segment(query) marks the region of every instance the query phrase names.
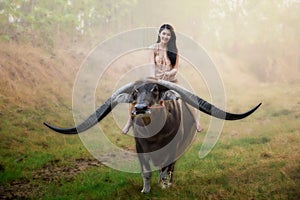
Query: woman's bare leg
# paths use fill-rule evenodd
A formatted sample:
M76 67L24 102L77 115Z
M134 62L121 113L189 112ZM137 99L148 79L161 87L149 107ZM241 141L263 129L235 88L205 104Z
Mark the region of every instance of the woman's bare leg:
M202 126L201 125L198 116L199 118L199 113L198 112L200 111L195 110L194 113L194 118L196 125L196 131L198 132L202 132L203 130Z
M132 121L131 117L129 117L127 122L123 128L122 130L122 134L127 134L129 130L132 125Z
M130 129L130 128L132 125L131 113L133 109L133 104L130 104L129 111L129 117L126 124L125 125L122 130L122 134L127 134Z

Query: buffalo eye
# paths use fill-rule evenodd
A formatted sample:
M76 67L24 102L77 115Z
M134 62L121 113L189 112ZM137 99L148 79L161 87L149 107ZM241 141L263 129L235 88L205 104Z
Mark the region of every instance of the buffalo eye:
M133 101L135 101L137 99L138 91L137 89L133 89L135 90L133 91L131 96L132 96Z
M155 84L151 90L152 95L156 98L157 96L158 98L159 93L158 86L156 85Z

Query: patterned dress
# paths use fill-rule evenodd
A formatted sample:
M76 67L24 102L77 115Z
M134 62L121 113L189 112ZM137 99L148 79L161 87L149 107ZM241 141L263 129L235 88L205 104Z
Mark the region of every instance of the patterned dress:
M178 73L172 73L168 75L166 75L166 72L171 72L169 71L173 70L173 65L172 67L171 62L169 59L167 55L167 52L161 49L159 49L159 47L158 43L157 43L153 45L149 48L153 49L154 53L154 61L155 67L154 72L155 78L164 80L172 82L177 82L177 79L176 74Z

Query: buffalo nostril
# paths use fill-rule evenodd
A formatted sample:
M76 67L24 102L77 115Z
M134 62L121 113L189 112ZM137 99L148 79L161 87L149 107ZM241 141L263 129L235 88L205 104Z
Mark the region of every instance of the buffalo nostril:
M136 104L133 111L132 110L132 115L144 114L147 113L148 109L148 106L145 104Z
M135 106L135 110L140 111L144 111L148 109L148 106L145 104L136 104Z

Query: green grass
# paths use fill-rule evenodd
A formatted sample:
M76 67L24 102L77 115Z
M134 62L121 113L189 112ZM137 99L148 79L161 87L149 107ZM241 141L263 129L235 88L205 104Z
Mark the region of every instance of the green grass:
M277 102L273 102L271 96L257 112L248 119L234 122L226 122L221 136L215 147L204 159L198 157L205 133L199 133L189 150L179 159L175 168L175 181L173 187L163 191L157 184L157 172L154 172L151 182L152 188L151 193L146 195L140 193L142 186L142 179L140 174L133 174L117 171L102 165L88 167L78 172L71 171L80 167L76 166L76 159L93 159L81 142L79 136L66 136L54 133L44 127L42 123L45 119L63 124L71 124L70 114L67 107L61 109L53 107L48 110L40 110L13 106L1 111L0 119L1 123L0 162L0 183L3 188L14 188L15 182L22 182L25 192L29 187L32 192L26 194L20 193L22 197L45 199L298 199L300 195L300 139L299 126L296 116L300 115L295 107L299 104L289 104L278 108ZM132 147L132 137L121 135L119 128L112 124L110 117L102 122L105 130L110 130L109 138L119 147ZM209 119L208 116L202 115L202 122L206 130ZM290 100L297 97L289 96Z

